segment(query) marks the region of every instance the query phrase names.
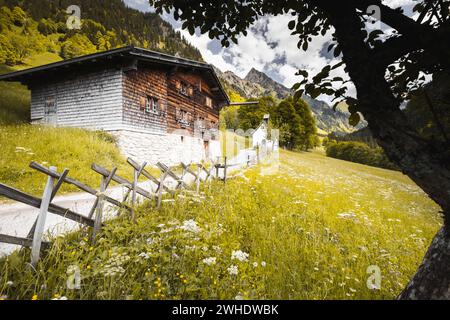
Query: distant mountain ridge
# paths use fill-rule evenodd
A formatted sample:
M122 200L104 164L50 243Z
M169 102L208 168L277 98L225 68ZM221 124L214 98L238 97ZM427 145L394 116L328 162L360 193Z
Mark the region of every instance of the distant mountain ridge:
M245 99L258 98L264 96L271 96L277 99L283 99L295 93L283 85L274 80L264 73L252 68L244 79L229 71L223 72L216 68L216 72L227 90L231 90L237 93ZM319 133L323 135L331 132L346 133L354 132L364 126L363 124L355 128L348 123L349 113L343 108L339 108L335 111L327 103L310 97L305 95L303 98L310 106L316 121Z
M269 95L277 97L279 99L283 99L290 95L294 93L283 85L277 82L264 73L259 71L254 68L252 68L248 73L244 79L249 82L259 84L265 90L264 93L265 95Z

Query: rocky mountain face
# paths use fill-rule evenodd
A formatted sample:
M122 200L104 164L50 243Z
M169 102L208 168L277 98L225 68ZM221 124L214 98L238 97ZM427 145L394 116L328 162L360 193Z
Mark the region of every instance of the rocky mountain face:
M264 73L256 70L257 69L252 68L249 72L245 78L245 80L249 83L259 84L264 90L264 95L268 95L273 96L279 99L283 99L292 94L291 90L290 90L281 84L277 82L268 76Z
M265 90L260 84L255 82L251 82L241 78L232 72L230 71L222 72L216 68L216 72L227 90L231 90L238 93L241 96L248 99L261 96L261 93L265 91Z
M277 82L264 73L252 68L245 78L243 79L230 71L222 72L216 68L217 74L227 90L231 90L236 92L243 97L247 99L254 98L258 98L264 96L272 96L277 99L283 99L293 94L292 90ZM339 108L335 111L327 103L310 97L305 95L303 98L310 106L316 121L317 126L320 134L324 135L331 132L342 133L349 133L361 128L365 125L363 123L356 128L352 127L348 122L349 113L343 108Z

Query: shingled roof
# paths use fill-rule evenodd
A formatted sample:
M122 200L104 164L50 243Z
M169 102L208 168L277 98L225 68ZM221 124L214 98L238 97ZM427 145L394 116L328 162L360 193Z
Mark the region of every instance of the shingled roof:
M157 65L198 71L204 74L207 79L213 84L212 88L216 90L216 94L227 104L231 103L214 70L213 66L209 64L188 59L173 56L132 46L128 46L120 48L92 54L28 69L2 75L0 75L0 81L9 81L20 82L24 84L29 84L35 82L40 82L48 77L69 72L72 74L84 67L93 67L97 65L126 65L127 61L138 61L145 64Z

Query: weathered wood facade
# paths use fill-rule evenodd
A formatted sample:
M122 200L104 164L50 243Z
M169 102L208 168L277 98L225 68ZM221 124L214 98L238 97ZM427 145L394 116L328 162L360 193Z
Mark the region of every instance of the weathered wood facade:
M123 48L0 76L0 80L19 81L27 85L31 91L31 122L62 126L68 126L107 131L117 136L119 140L119 145L124 153L137 159L152 162L163 161L167 162L192 161L211 156L212 143L216 142L220 108L230 103L213 69L210 65L132 47ZM215 146L216 151L221 149Z
M122 71L114 69L109 69L92 72L85 72L69 78L63 79L50 79L39 82L34 82L29 85L31 92L31 119L32 123L41 123L62 126L68 126L106 130L122 125Z

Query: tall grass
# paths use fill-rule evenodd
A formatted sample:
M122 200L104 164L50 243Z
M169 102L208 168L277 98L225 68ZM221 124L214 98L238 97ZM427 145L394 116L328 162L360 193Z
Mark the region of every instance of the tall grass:
M0 125L9 124L17 124L29 122L30 116L30 101L31 97L30 92L26 87L18 83L12 83L0 82Z
M30 119L30 109L31 97L30 92L26 86L19 84L21 83L0 82L0 125L28 123ZM0 65L0 74L8 73L37 66L59 61L62 59L56 54L48 52L40 54L36 54L26 59L25 64L13 66Z
M319 154L282 152L280 171L272 175L261 175L259 167L252 168L241 177L224 183L214 182L210 187L204 186L201 195L179 197L175 204L165 203L161 211L154 210L153 204L147 203L138 210L136 223L131 223L126 216L107 223L95 247L88 245L87 233L79 232L64 238L58 238L38 266L36 272L27 268L29 250L18 252L0 262L0 294L9 299L47 299L64 296L70 299L357 299L393 299L406 284L417 268L432 237L441 224L438 208L414 183L400 173L328 158ZM382 275L381 288L376 291L367 287L367 268L372 265L379 266ZM78 267L81 275L81 286L79 290L69 290L66 284L68 279Z
M46 183L46 176L29 167L30 162L34 161L46 166L56 166L61 173L65 167L70 170L69 176L94 187L99 185L100 177L90 169L92 162L110 168L117 165L123 174L130 176L130 169L125 160L120 154L111 137L105 133L95 132L73 128L56 128L47 126L27 125L7 125L0 127L0 149L2 153L0 160L0 182L7 184L33 194L40 195ZM74 187L64 184L60 192L75 191Z

